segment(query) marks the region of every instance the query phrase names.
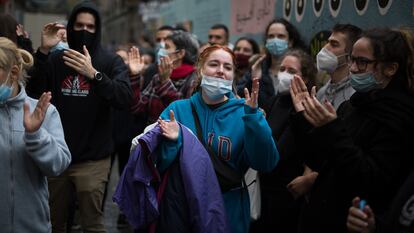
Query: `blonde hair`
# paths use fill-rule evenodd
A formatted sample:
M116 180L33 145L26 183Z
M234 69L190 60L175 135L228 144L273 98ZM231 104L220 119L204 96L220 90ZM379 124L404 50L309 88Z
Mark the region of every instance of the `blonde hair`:
M7 72L11 70L11 68L16 64L19 69L19 82L25 85L26 79L26 70L33 65L33 58L31 54L23 49L19 49L12 41L5 37L0 37L0 68Z

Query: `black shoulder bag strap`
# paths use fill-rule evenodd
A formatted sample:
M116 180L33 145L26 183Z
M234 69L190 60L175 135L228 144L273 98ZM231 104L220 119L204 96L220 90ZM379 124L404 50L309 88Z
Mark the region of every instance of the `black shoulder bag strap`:
M207 151L213 164L215 171L222 193L224 193L230 190L242 187L243 182L244 180L244 176L238 172L233 168L226 162L222 160L217 156L215 155L213 150L210 146L205 144L203 139L200 121L197 113L192 102L191 104L192 112L197 132L197 137L203 145Z

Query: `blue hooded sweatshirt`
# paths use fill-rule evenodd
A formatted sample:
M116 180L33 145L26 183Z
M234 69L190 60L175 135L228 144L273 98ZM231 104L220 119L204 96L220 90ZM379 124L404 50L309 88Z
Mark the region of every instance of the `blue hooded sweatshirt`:
M193 104L200 120L201 128L203 134L204 144L212 147L214 154L224 160L233 168L241 174L245 173L249 167L261 172L271 171L276 165L279 159L279 154L272 136L271 130L266 121L265 117L257 108L253 109L245 104L245 99L236 99L232 93L228 94L228 101L220 106L215 108L208 106L203 100L199 91L189 99L175 101L166 108L161 115L161 119L169 119L169 111L173 110L177 121L190 129L195 133L196 129L194 119L192 112L191 103ZM249 198L247 189L236 189L223 193L223 196L228 218L232 233L245 233L249 231L250 219ZM181 144L182 137L180 136L177 143L164 143L161 148L161 157L157 165L158 169L164 169L170 165L176 156Z

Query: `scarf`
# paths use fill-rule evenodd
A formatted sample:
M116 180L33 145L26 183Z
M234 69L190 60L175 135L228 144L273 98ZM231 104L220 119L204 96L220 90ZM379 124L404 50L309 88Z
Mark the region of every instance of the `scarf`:
M173 70L171 76L171 80L177 80L182 79L186 77L191 73L194 71L194 66L192 65L187 64L183 63L182 65Z

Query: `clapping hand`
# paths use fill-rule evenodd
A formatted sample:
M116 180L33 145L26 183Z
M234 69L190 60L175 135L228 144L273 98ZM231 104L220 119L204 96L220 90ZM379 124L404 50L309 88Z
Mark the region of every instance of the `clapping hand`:
M51 92L46 92L48 93L43 93L39 99L37 104L33 112L31 114L30 111L28 103L24 103L24 122L23 122L25 129L26 132L31 133L36 132L40 127L45 117L48 108L50 104L51 96Z
M66 65L72 68L77 72L81 74L90 79L93 79L96 72L97 72L92 65L91 58L91 57L85 45L83 48L84 54L80 53L77 51L72 49L68 49L64 51L64 57L63 55L64 62Z
M19 36L23 36L25 38L29 38L29 36L28 32L24 30L24 28L22 24L18 24L16 27L16 34Z
M163 83L170 79L170 77L172 73L173 68L171 59L167 56L164 56L160 58L160 64L158 64L158 66L160 82Z
M252 76L251 74L252 80L257 79L261 79L262 74L261 63L265 58L265 55L262 56L256 60L256 61L252 66Z
M45 25L41 33L41 42L40 51L45 54L48 54L51 48L57 44L62 40L65 35L64 31L60 29L65 29L65 26L61 24L57 23L50 23ZM61 30L60 32L58 31Z
M300 112L305 110L304 106L303 105L303 101L308 97L310 97L308 90L305 84L300 76L296 75L294 75L294 77L292 81L291 82L290 92L293 104L296 111L296 112ZM312 89L312 95L316 95L316 90L314 86Z
M169 139L173 141L175 141L178 139L179 133L179 126L176 120L175 119L174 113L171 109L170 111L170 121L166 121L160 118L159 117L158 123L161 129L162 135Z
M135 76L141 74L145 67L144 60L140 55L139 49L134 46L133 46L128 53L128 63L130 74L130 76Z
M245 100L245 104L249 106L254 109L258 107L259 83L259 79L257 78L252 80L252 89L250 94L247 88L244 89Z
M304 112L304 117L315 127L319 127L324 125L336 119L337 117L336 110L329 101L325 100L323 105L317 100L316 95L316 87L312 87L311 93L310 95L305 84L299 76L295 75L292 81L290 89L291 96L294 107L297 112Z

